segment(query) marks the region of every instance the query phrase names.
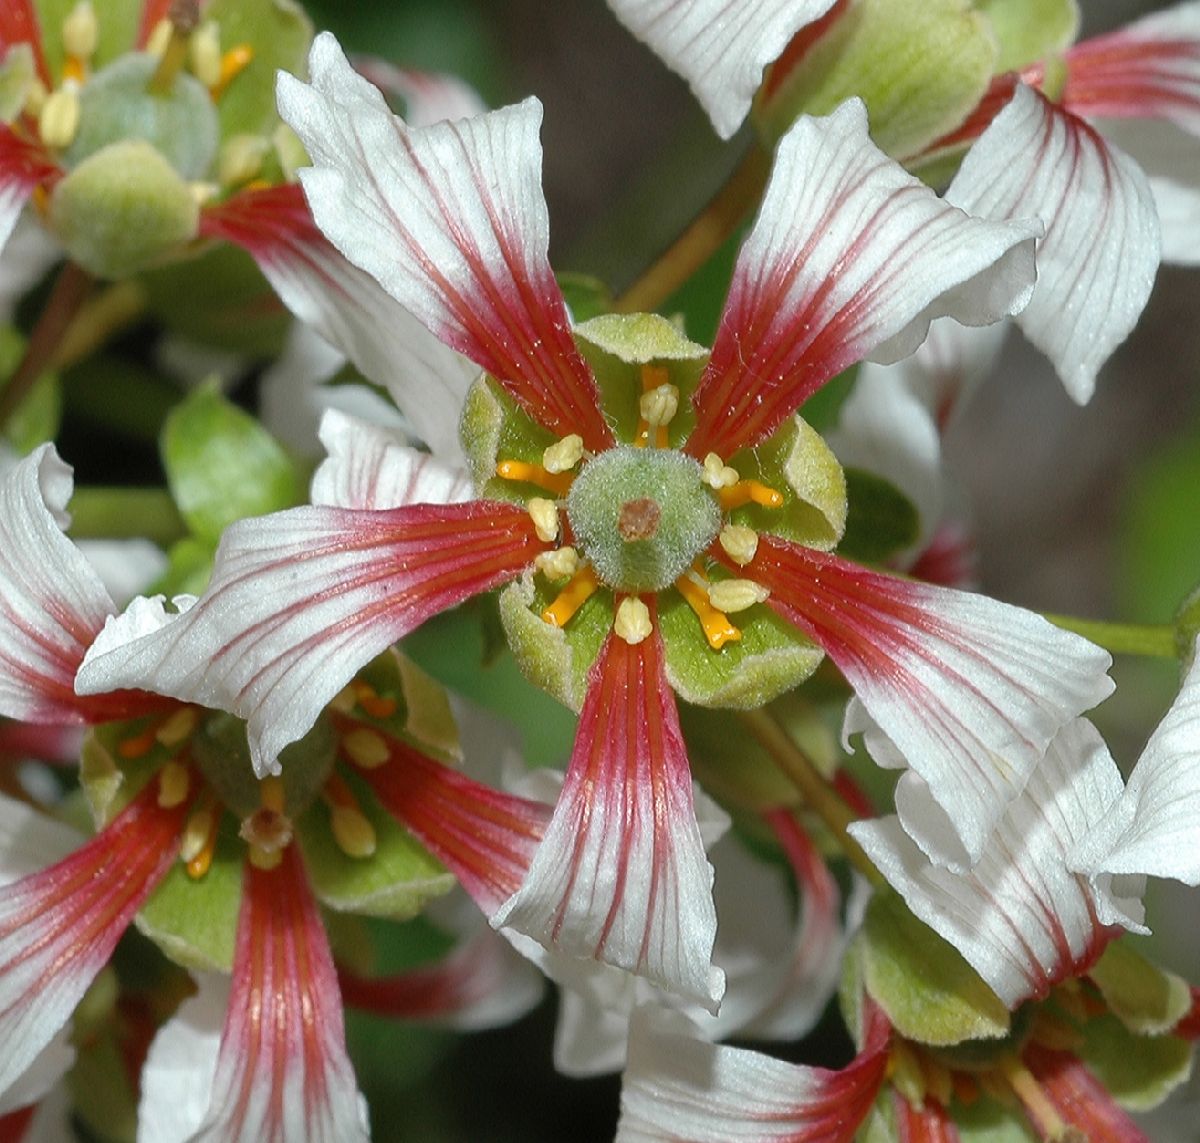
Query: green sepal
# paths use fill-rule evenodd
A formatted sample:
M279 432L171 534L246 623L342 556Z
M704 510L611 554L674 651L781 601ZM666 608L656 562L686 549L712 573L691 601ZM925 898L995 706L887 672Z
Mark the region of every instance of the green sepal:
M1115 1100L1124 1107L1136 1111L1147 1111L1157 1106L1190 1076L1194 1046L1193 1042L1172 1036L1138 1036L1114 1016L1105 1014L1088 1021L1084 1029L1084 1043L1078 1054Z
M211 865L201 878L190 877L183 861L176 861L136 917L137 928L175 962L191 970L232 972L243 885L243 869L248 850L237 834L237 824L231 815L223 813Z
M574 711L580 711L586 694L588 674L612 625L614 612L612 594L602 587L579 608L563 629L542 621L541 613L554 599L560 586L549 585L542 576L526 570L523 576L505 588L499 596L500 617L514 658L526 678Z
M279 301L249 254L230 243L212 244L196 257L150 269L141 276L149 314L187 339L225 350L267 357L280 353L292 317Z
M873 897L855 944L860 945L864 988L883 1009L900 1036L918 1043L934 1046L960 1045L968 1041L1001 1039L1010 1035L1010 1012L955 948L914 916L896 892L884 888Z
M162 435L161 452L170 490L185 521L195 536L215 543L227 525L245 517L266 514L304 502L306 484L299 468L256 419L225 400L211 383L192 392L168 417Z
M127 277L155 263L196 237L200 210L186 182L154 147L141 140L126 140L110 144L82 161L56 185L50 197L49 224L74 260L96 276L113 280Z
M600 279L588 274L577 272L558 272L556 279L563 294L573 321L577 324L611 311L613 296L609 287Z
M22 110L36 75L32 49L28 43L21 42L10 46L0 66L0 122L10 125Z
M999 46L999 53L995 67L997 74L1015 70L1062 51L1075 41L1079 28L1079 12L1076 0L974 0L974 6L987 17Z
M212 0L205 10L205 19L218 23L222 50L228 50L242 43L250 45L254 54L251 63L231 81L218 103L222 139L238 134L270 135L278 121L275 98L276 75L279 70L307 78L307 56L313 33L312 24L302 8L290 0Z
M173 756L178 747L169 750L156 741L142 756L134 759L123 759L119 752L120 742L139 736L154 720L149 718L104 723L92 728L84 738L80 758L80 782L86 794L96 828L101 829L113 820Z
M1026 1125L1023 1115L1013 1107L1006 1106L982 1093L969 1104L955 1103L952 1109L953 1118L958 1131L960 1143L1038 1143L1038 1137Z
M48 372L39 377L4 425L4 436L18 453L27 454L40 444L56 437L62 414L62 390L57 374ZM20 362L26 347L25 339L11 326L0 327L0 376L6 379L0 386L1 390Z
M666 669L668 680L681 698L698 706L753 710L804 682L821 662L824 652L804 635L765 605L756 605L732 617L741 634L740 641L727 643L720 651L713 650L707 642L696 614L674 588L659 594L660 627L666 647Z
M839 554L868 563L881 563L888 557L915 544L920 536L920 519L914 504L889 481L863 469L849 468L845 470L848 502L845 530L839 546Z
M199 596L207 585L211 576L215 551L215 543L189 536L173 544L168 551L168 564L164 572L146 594L165 594L168 598L184 593Z
M355 715L357 721L377 727L386 733L410 744L425 754L448 764L457 764L463 759L458 733L446 689L412 660L391 647L358 672L356 678L369 684L380 698L394 700L397 710L385 718L375 718L360 709Z
M836 547L844 532L847 516L847 487L842 467L821 436L799 415L789 419L765 442L750 450L736 454L731 463L743 479L756 479L784 495L784 504L777 509L750 503L729 513L730 521L823 551Z
M861 96L868 109L872 138L883 151L897 158L911 157L960 124L986 91L995 68L997 48L988 20L965 0L853 0L781 81L769 86L770 97L755 104L754 119L760 131L771 143L781 137L799 114L826 115L851 96Z
M460 422L460 436L470 469L473 482L480 497L524 504L531 496L546 496L545 489L520 481L504 480L495 475L498 460L518 460L540 465L544 449L556 441L554 435L534 423L490 376L483 374L472 386L468 393Z
M1134 946L1134 938L1126 936L1109 943L1102 956L1088 972L1088 976L1100 991L1109 1009L1131 1032L1143 1036L1154 1036L1169 1032L1192 1008L1192 997L1189 985L1179 976L1161 969L1143 956Z
M417 914L429 900L449 892L455 885L455 878L376 801L366 784L346 767L342 773L356 796L360 810L375 829L376 851L368 858L352 858L340 848L332 835L329 810L323 802L315 802L295 823L313 891L321 902L333 910L403 919Z
M91 66L97 69L123 54L134 50L145 0L92 0L98 20L97 29L98 35L96 52L91 61ZM62 41L62 28L65 20L75 6L78 0L35 0L34 4L40 29L43 53L52 78L60 80L65 60L65 50Z

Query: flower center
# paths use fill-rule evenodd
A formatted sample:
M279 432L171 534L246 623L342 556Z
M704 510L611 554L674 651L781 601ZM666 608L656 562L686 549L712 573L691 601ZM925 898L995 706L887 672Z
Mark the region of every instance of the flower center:
M702 480L704 471L698 462L677 451L618 446L586 462L571 486L567 499L567 516L579 548L604 584L619 591L635 592L665 589L683 574L720 531L721 508Z

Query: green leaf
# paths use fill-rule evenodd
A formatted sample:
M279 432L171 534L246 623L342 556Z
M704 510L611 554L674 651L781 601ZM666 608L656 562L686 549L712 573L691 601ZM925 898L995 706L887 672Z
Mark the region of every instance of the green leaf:
M1015 70L1062 51L1074 41L1079 29L1079 13L1076 0L975 0L975 7L988 18L999 45L999 54L995 69L999 73Z
M581 324L596 316L609 312L612 306L613 295L607 284L594 276L577 272L560 272L556 276L575 324Z
M848 6L754 112L757 125L769 140L779 139L799 114L827 115L850 96L860 96L868 108L872 137L881 149L897 158L911 157L962 122L986 91L995 66L997 49L988 20L965 0L862 0Z
M1140 1035L1157 1035L1171 1030L1192 1007L1191 987L1182 978L1159 968L1136 950L1133 937L1126 936L1110 943L1098 961L1087 974L1100 990L1112 1014L1118 1017L1131 1031Z
M153 585L148 594L163 594L170 597L180 594L200 595L210 580L216 545L206 540L199 540L194 537L187 537L172 545L168 552L168 566L158 581Z
M918 513L912 502L887 480L865 470L848 467L845 472L849 505L845 531L839 546L839 554L871 563L881 563L889 556L914 544L919 536L920 523Z
M971 1041L1004 1039L1010 1032L1010 1015L1004 1004L953 947L912 915L896 892L884 889L871 900L860 936L863 976L866 991L881 1005L896 1030L907 1039L933 1046L949 1046Z
M210 384L195 391L170 415L164 428L161 450L171 492L188 526L198 538L216 543L225 527L237 519L272 512L301 503L305 497L304 479L298 467L253 417L229 403Z

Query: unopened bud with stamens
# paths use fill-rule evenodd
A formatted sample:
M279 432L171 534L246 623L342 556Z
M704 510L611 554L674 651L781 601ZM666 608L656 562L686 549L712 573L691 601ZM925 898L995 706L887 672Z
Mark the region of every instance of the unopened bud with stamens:
M734 486L740 479L736 470L729 466L714 452L710 452L703 460L703 481L713 488L718 489Z
M354 807L338 805L331 808L331 830L338 845L348 856L356 858L366 858L372 856L376 850L377 840L376 832L371 823L360 810Z
M710 603L719 610L726 613L738 612L765 601L769 596L769 590L754 581L746 579L729 579L712 582L709 586L708 593Z
M375 769L385 764L391 758L391 752L385 739L378 733L366 727L360 727L346 734L342 739L342 745L347 755L354 764L363 769Z
M559 534L559 527L558 508L554 501L539 497L533 497L526 503L527 510L534 524L538 538L545 542L553 542Z
M40 111L38 125L39 137L47 147L60 150L68 147L75 139L80 123L81 107L77 84L72 81L48 95Z
M79 0L64 20L62 26L62 44L67 54L81 61L89 61L96 50L98 42L98 21L91 0Z
M555 474L572 470L583 457L583 439L577 434L570 434L544 450L542 464L546 471Z
M535 567L551 581L563 581L571 578L578 569L580 561L576 548L569 546L564 546L549 552L540 553L534 560Z
M677 412L679 401L679 389L672 384L667 383L659 385L650 391L643 393L639 400L639 415L652 427L668 424Z
M222 63L220 40L218 25L212 21L207 21L192 34L188 43L188 62L191 71L204 86L211 88L220 82Z
M159 774L159 784L158 805L165 810L178 806L187 798L190 782L189 772L186 766L174 761L165 764Z
M614 632L629 645L636 645L642 642L651 634L653 627L647 605L638 596L627 596L621 602L617 609L614 621Z
M720 532L718 538L721 547L738 566L744 566L753 560L758 547L758 535L754 530L746 526L737 524L728 524Z

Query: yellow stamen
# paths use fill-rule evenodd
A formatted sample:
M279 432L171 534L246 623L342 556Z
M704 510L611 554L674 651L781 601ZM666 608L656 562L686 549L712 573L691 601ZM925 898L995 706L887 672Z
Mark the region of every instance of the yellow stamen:
M121 758L128 760L134 760L145 756L152 748L157 740L157 725L153 724L137 735L121 740L117 747L117 752Z
M214 21L206 21L192 34L188 42L188 59L190 70L203 85L211 89L221 82L222 68L219 29Z
M35 77L29 85L22 110L27 114L35 118L39 118L49 93L45 85L39 78Z
M669 383L669 372L665 367L643 364L641 370L642 397L639 402L640 419L634 440L636 447L645 447L649 444L650 428L655 428L655 448L667 448L669 441L667 424L678 409L678 389Z
M735 485L740 478L736 470L730 466L726 465L719 455L714 452L709 452L705 457L702 465L703 471L702 480L714 489L718 490Z
M202 878L210 869L215 853L220 817L214 799L209 798L190 816L183 832L180 855L184 861L187 874L193 880Z
M213 101L219 101L235 78L253 61L254 53L251 45L244 43L235 46L224 53L221 58L219 80L209 88Z
M920 1064L912 1050L902 1042L896 1042L891 1047L888 1059L888 1077L895 1088L913 1107L920 1107L924 1104L925 1092L924 1076Z
M342 737L342 746L348 758L357 766L366 770L375 769L387 763L392 755L385 738L373 730L360 726Z
M249 182L261 172L264 161L271 148L270 142L264 137L247 134L239 134L228 139L221 147L218 162L218 177L221 185L226 188L236 187Z
M159 782L158 805L165 810L181 805L189 795L190 775L187 767L175 761L170 761L164 765L159 774Z
M377 841L375 829L363 813L350 789L342 778L335 774L330 777L323 790L323 796L331 812L331 830L338 845L348 856L359 858L371 857L375 853Z
M191 736L198 722L197 710L192 707L182 707L171 715L157 727L154 736L159 743L168 749L174 748Z
M743 611L756 604L764 602L769 596L769 590L751 580L745 579L726 579L711 583L708 590L709 601L715 608L726 613Z
M746 526L737 524L727 524L720 532L718 538L721 547L732 560L740 566L745 566L753 560L758 547L758 535L754 530Z
M89 62L94 54L98 43L98 22L94 8L90 0L79 0L65 18L62 25L62 44L67 57L64 69L64 78L73 78L81 82L86 78Z
M698 617L709 645L715 650L720 650L726 643L740 641L741 631L730 623L726 615L713 606L709 599L709 586L701 574L694 570L675 580L675 586Z
M544 622L560 628L564 627L569 620L599 587L599 582L593 569L590 564L584 564L577 572L556 598L542 613L541 617Z
M570 472L552 473L541 465L515 460L507 460L497 463L496 474L503 479L532 483L560 496L568 492L575 476Z
M1022 1103L1040 1137L1053 1143L1087 1143L1086 1137L1063 1120L1054 1105L1033 1076L1016 1057L1012 1057L1001 1061L999 1066L1010 1088Z
M398 704L394 698L380 695L369 683L358 681L353 684L355 697L359 706L372 718L385 719L395 714Z
M718 498L723 509L728 511L752 502L768 508L780 508L784 502L782 494L756 480L739 480L735 485L718 489Z
M570 579L579 569L580 561L576 548L569 546L563 546L552 551L540 553L534 560L535 567L551 581L560 582Z
M343 688L330 702L330 708L342 714L349 714L354 708L357 703L357 697L354 683Z
M220 186L216 183L201 181L195 181L188 184L188 189L197 206L202 208L219 196L221 192Z
M557 539L559 532L559 525L558 508L554 501L538 497L533 497L526 503L527 510L534 524L537 537L545 542L552 542Z
M48 95L39 115L38 130L40 139L47 147L60 150L69 147L78 132L81 110L78 85L74 80L68 80L62 87Z
M613 628L615 633L628 644L636 645L642 642L651 634L653 627L647 605L638 596L626 596L619 604L615 614Z
M569 434L544 450L542 466L546 472L555 475L570 471L580 462L584 453L582 438L577 434Z
M283 848L271 849L265 849L255 845L251 845L248 854L250 862L255 868L264 871L270 871L278 867L282 860Z
M164 18L157 23L148 38L145 49L148 54L159 58L163 56L172 37L173 27L169 19Z
M939 1103L945 1106L950 1103L953 1093L952 1075L950 1069L926 1055L921 1054L919 1061L924 1078L926 1091Z

